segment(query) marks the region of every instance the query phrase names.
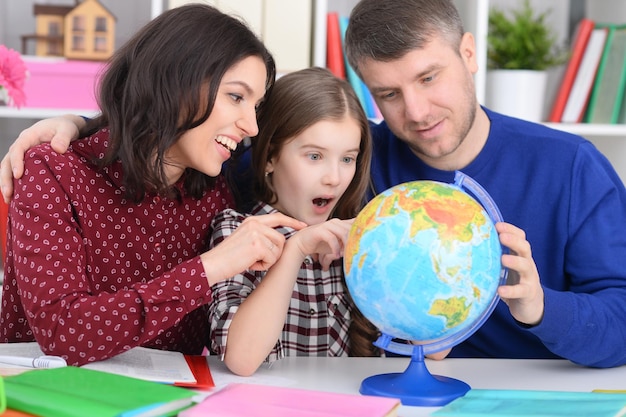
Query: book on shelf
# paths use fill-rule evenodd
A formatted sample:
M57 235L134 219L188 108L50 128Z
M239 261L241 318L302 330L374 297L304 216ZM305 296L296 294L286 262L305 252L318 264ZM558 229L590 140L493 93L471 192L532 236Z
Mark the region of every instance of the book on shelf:
M621 109L619 113L617 123L620 124L626 124L626 92L623 93L623 98L621 106ZM626 85L624 88L625 88L626 91Z
M588 123L613 124L618 122L624 94L624 85L626 82L626 25L619 26L611 24L608 28L608 33L602 58L598 69L588 107L584 121Z
M314 1L312 11L313 24L312 29L313 30L312 37L312 66L324 67L326 66L327 52L327 41L326 37L327 33L327 19L328 5L326 1Z
M179 417L202 417L206 416L237 417L288 417L396 417L401 403L399 399L355 394L334 393L322 391L254 384L232 383L206 398L201 402L179 413Z
M618 124L626 124L626 54L622 67L621 76L618 82L617 89L618 94L616 98L615 105L616 106L613 110L611 121L611 123ZM622 26L620 30L623 36L626 31L626 26ZM622 46L626 49L626 43ZM624 42L623 38L621 42Z
M45 369L36 369L10 376L4 378L7 407L12 410L33 414L42 417L150 417L174 415L204 398L195 391L179 387L80 367L68 366L59 368Z
M327 15L327 47L326 66L334 75L342 79L346 79L346 72L343 54L341 32L339 22L339 16L337 12L329 12Z
M524 417L531 416L554 417L619 417L626 416L626 394L612 393L578 392L548 391L471 389L464 396L456 399L431 414L434 417L480 417L488 415L498 417Z
M365 84L357 74L347 60L344 53L343 57L346 74L346 78L352 86L365 112L367 117L372 118L381 117L377 107L369 90ZM341 36L341 41L343 46L344 40L349 21L349 16L339 16L339 24Z
M570 49L570 56L560 85L555 98L549 117L549 122L561 122L562 115L569 95L581 62L586 47L592 31L595 26L595 21L584 17L578 24Z
M352 86L358 98L362 105L363 109L366 109L365 99L363 95L363 89L360 82L362 82L348 61L344 54L341 58L344 60L344 64L346 72L346 78ZM348 18L345 16L338 16L339 22L340 33L342 45L344 44L345 37L345 33L347 29L348 23Z
M608 31L606 27L597 27L593 29L586 47L563 112L561 122L568 123L578 123L582 122L587 106L599 64L601 60Z
M137 347L106 360L94 362L81 366L83 368L129 376L140 379L203 390L208 390L215 386L205 356L186 355L176 352L141 347ZM44 355L36 342L27 342L25 343L6 343L0 344L0 354L3 355L33 358ZM0 364L0 375L9 375L23 372L30 368Z

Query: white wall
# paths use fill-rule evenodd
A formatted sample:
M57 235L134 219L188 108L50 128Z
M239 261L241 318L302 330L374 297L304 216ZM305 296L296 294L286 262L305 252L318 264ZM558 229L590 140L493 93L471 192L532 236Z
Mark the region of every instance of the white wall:
M553 0L549 1L541 0L530 0L530 5L538 13L548 12L546 18L552 28L557 36L559 42L566 42L569 36L569 24L570 0ZM523 3L521 0L489 0L491 8L495 7L504 10L521 7ZM594 0L598 2L603 0Z
M585 10L588 17L599 22L608 23L620 23L618 24L626 23L626 1L622 0L585 0Z

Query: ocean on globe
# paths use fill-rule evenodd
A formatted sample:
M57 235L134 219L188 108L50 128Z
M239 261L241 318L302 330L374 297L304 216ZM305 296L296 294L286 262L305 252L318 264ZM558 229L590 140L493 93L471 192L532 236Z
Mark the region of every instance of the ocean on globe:
M471 334L490 314L497 301L497 288L502 280L501 247L493 221L483 206L457 185L433 181L416 181L398 185L383 192L370 201L353 222L345 250L344 261L347 287L356 305L367 318L385 334L397 338L414 341L425 346L434 346L436 351L455 345Z

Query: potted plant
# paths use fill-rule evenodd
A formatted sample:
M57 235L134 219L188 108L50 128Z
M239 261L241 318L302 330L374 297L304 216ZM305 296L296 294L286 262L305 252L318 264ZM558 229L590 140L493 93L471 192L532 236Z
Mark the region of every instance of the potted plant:
M550 11L536 14L530 4L529 0L525 0L521 8L507 12L494 8L490 11L489 18L487 61L488 68L486 105L496 111L534 121L541 121L543 117L543 105L545 97L547 74L548 69L566 62L568 54L558 46L556 36L546 22L546 18Z

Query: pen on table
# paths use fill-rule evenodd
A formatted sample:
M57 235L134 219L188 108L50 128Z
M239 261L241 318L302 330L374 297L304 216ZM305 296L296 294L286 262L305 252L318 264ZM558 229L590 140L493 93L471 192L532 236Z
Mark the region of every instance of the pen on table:
M2 363L19 366L35 368L56 368L68 366L66 362L62 357L46 355L33 358L13 356L0 355L0 363Z

